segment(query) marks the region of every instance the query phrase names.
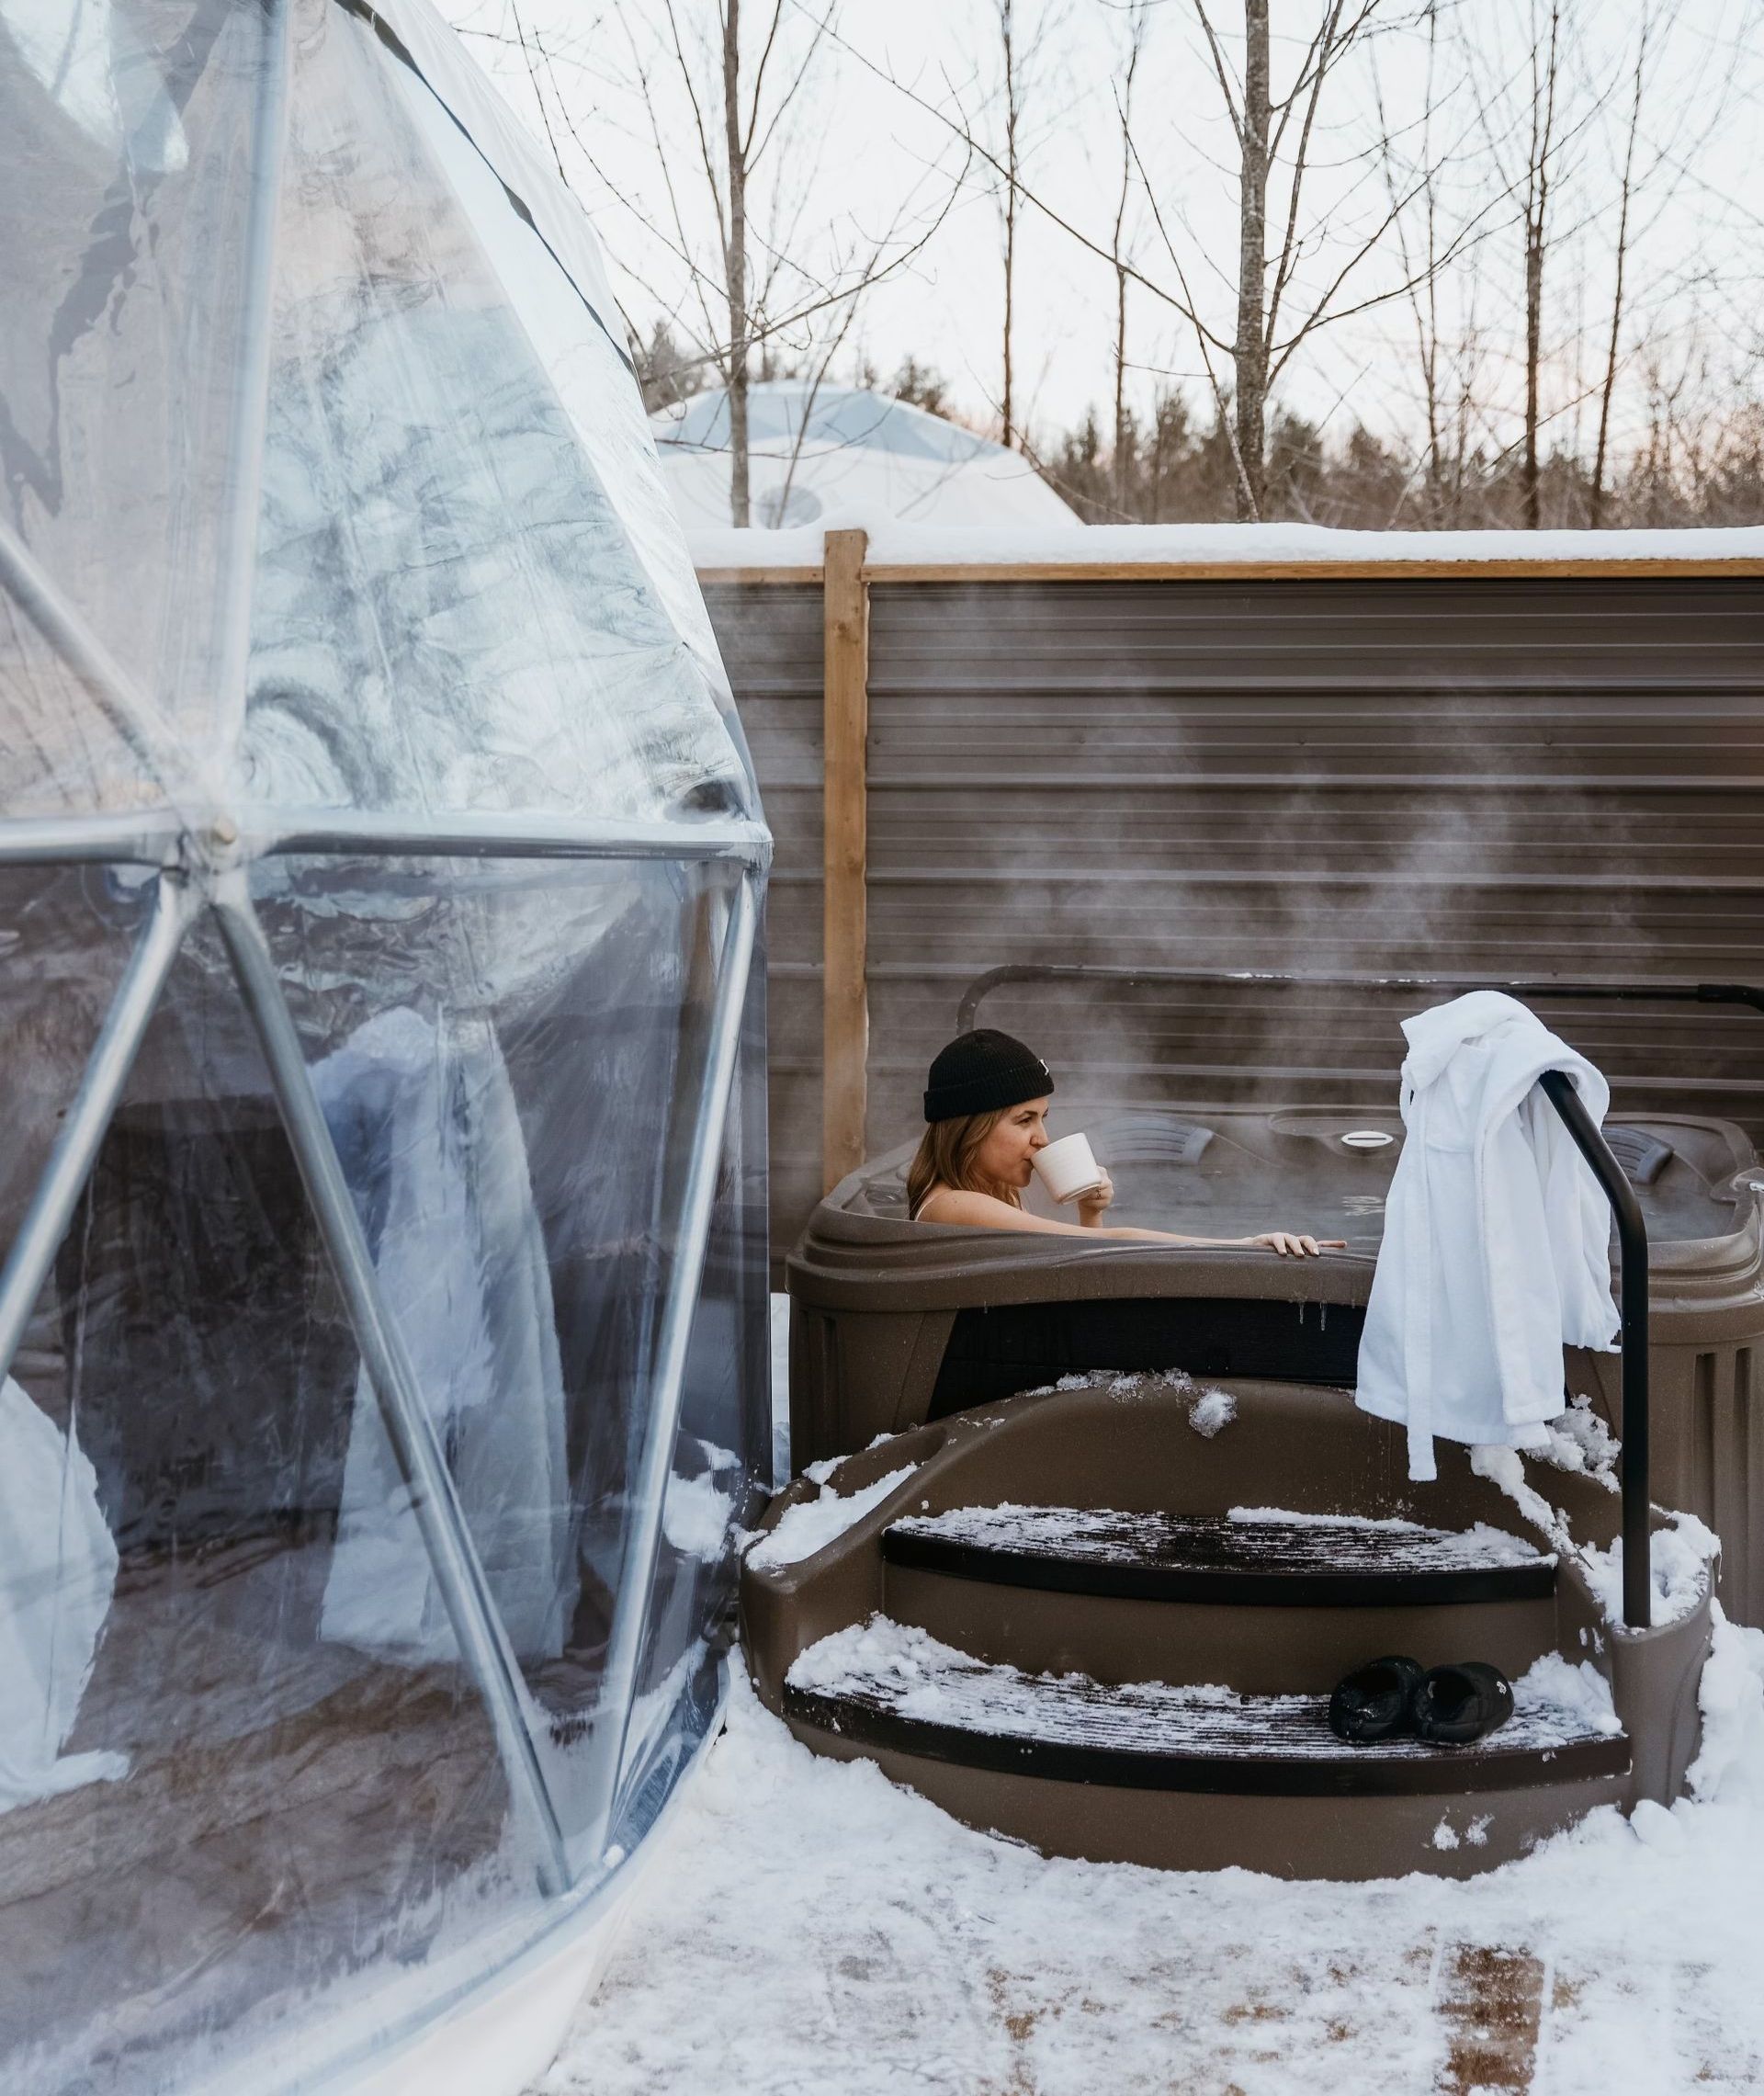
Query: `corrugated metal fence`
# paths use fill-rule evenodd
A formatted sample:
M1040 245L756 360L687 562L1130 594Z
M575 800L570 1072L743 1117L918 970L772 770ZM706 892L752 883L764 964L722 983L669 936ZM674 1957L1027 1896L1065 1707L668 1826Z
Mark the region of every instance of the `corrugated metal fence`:
M1764 981L1764 580L1747 571L1645 563L1617 574L1582 564L1461 572L1372 566L1317 572L947 575L919 569L869 572L866 1145L872 1153L915 1134L924 1064L950 1034L963 985L1001 962L1083 962L1118 968ZM1184 1100L1389 1101L1406 1013L1432 999L1375 991L1304 992L1159 980L1009 987L988 999L980 1016L1033 1040L1069 1093ZM762 581L706 578L707 598L752 745L778 845L771 927L775 1252L791 1243L821 1189L823 605L819 573ZM1611 1074L1620 1105L1725 1114L1764 1135L1764 1016L1744 1010L1561 1003L1545 1016Z

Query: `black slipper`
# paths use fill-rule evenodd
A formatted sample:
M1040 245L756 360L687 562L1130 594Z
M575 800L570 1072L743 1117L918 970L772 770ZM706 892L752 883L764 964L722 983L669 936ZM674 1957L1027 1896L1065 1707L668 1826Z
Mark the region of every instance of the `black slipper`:
M1329 1727L1338 1738L1351 1743L1372 1743L1410 1730L1412 1703L1425 1674L1419 1661L1407 1657L1394 1656L1373 1660L1344 1678L1332 1694L1329 1714Z
M1435 1667L1427 1673L1415 1691L1413 1705L1414 1730L1420 1739L1435 1745L1463 1745L1480 1739L1505 1724L1513 1716L1514 1699L1510 1682L1498 1669L1481 1661Z

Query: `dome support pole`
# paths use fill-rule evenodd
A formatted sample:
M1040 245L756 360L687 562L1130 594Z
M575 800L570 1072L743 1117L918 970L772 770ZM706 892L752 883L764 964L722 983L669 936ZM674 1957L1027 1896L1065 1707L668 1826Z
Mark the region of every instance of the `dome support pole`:
M268 420L277 235L287 153L293 0L268 0L265 7L265 43L251 137L252 160L237 358L232 373L223 568L218 596L218 629L215 636L216 737L225 765L233 762L243 730L251 640L251 615Z
M656 860L683 864L724 859L758 867L769 865L773 845L763 823L728 819L699 821L464 811L430 816L399 815L380 811L246 809L242 818L245 855L347 855Z
M189 882L169 869L162 874L147 919L89 1056L74 1101L62 1123L0 1275L0 1379L8 1374L27 1324L84 1188L197 905Z
M28 818L0 825L0 865L63 865L85 864L172 866L178 863L187 825L173 810L164 810L136 813Z
M343 1296L393 1451L411 1490L413 1510L464 1663L484 1699L516 1812L538 1837L537 1874L544 1892L554 1898L571 1889L571 1875L561 1831L528 1721L529 1698L499 1617L408 1353L384 1302L361 1222L311 1079L263 930L248 898L242 871L217 880L214 903L243 998L258 1036L296 1161Z
M610 1841L620 1796L636 1680L661 1539L664 1501L673 1468L691 1331L700 1292L758 922L758 904L752 882L744 875L739 882L723 943L710 1035L695 1117L695 1142L683 1198L676 1249L662 1317L641 1453L630 1496L633 1513L621 1568L600 1703L618 1728L598 1774L605 1789L594 1820L590 1862L601 1859Z

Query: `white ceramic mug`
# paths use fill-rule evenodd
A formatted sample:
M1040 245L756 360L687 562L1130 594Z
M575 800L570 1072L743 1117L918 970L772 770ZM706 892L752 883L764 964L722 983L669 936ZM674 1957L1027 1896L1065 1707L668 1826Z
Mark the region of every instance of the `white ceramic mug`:
M1071 1133L1053 1142L1034 1155L1033 1164L1043 1184L1056 1203L1066 1204L1102 1185L1104 1176L1085 1134Z

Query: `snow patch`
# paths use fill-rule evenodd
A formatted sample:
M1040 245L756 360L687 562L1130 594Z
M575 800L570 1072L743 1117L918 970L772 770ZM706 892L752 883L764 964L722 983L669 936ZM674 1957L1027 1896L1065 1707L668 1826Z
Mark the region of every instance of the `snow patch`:
M1590 1661L1572 1662L1555 1651L1539 1658L1526 1672L1512 1683L1516 1716L1532 1716L1561 1721L1566 1729L1613 1736L1623 1729L1613 1705L1610 1682Z
M1694 1515L1679 1513L1673 1515L1673 1526L1655 1531L1649 1542L1653 1591L1652 1623L1655 1627L1682 1619L1700 1603L1710 1582L1712 1561L1719 1555L1719 1539ZM1577 1554L1608 1622L1623 1621L1623 1543L1620 1537L1607 1550L1588 1545Z
M727 1542L734 1501L718 1490L714 1473L707 1473L690 1479L675 1474L669 1482L663 1502L662 1525L666 1542L683 1556L715 1564L721 1557Z
M1572 1547L1560 1513L1527 1482L1522 1460L1517 1449L1498 1445L1475 1445L1469 1450L1469 1461L1473 1473L1497 1485L1519 1509L1522 1516L1545 1534L1559 1549Z
M1682 1849L1686 1839L1683 1828L1671 1810L1653 1799L1643 1799L1634 1806L1630 1815L1630 1825L1637 1839L1649 1847L1666 1850Z
M802 1476L823 1486L845 1462L851 1459L850 1455L838 1455L820 1459L805 1467ZM862 1450L852 1453L866 1453L899 1437L885 1432L875 1436Z
M1691 1797L1703 1802L1733 1796L1758 1807L1764 1818L1764 1629L1731 1624L1718 1602L1712 1604L1713 1644L1701 1678L1699 1699L1702 1736L1698 1756L1687 1773L1687 1788Z
M688 530L687 542L696 568L818 569L823 561L825 530L861 527L868 533L868 566L1035 563L1113 565L1134 561L1171 564L1356 562L1529 562L1566 559L1620 561L1764 559L1764 528L1755 527L1594 530L1353 531L1291 523L1064 527L913 525L873 505L831 503L815 526L780 530L709 527Z
M1593 1411L1590 1399L1583 1395L1575 1398L1569 1409L1544 1425L1543 1442L1529 1451L1559 1470L1588 1475L1614 1494L1622 1490L1615 1467L1622 1448L1602 1416Z
M1306 1513L1272 1507L1237 1507L1229 1508L1227 1518L1233 1523L1338 1527L1397 1534L1423 1535L1430 1532L1422 1524L1398 1518L1385 1518L1333 1513ZM1530 1557L1530 1546L1521 1546Z
M1533 1544L1483 1522L1461 1532L1439 1532L1408 1519L1331 1513L1301 1513L1275 1508L1232 1507L1226 1517L1233 1524L1286 1525L1434 1539L1456 1561L1481 1566L1509 1566L1532 1563L1540 1557Z
M916 1471L917 1465L908 1465L891 1471L847 1497L841 1497L823 1481L818 1498L787 1506L775 1527L749 1549L746 1561L751 1568L770 1569L798 1563L830 1545L879 1504Z
M1193 1431L1204 1438L1212 1439L1237 1417L1238 1404L1235 1397L1223 1389L1212 1388L1203 1393L1191 1408L1188 1416L1188 1423Z

